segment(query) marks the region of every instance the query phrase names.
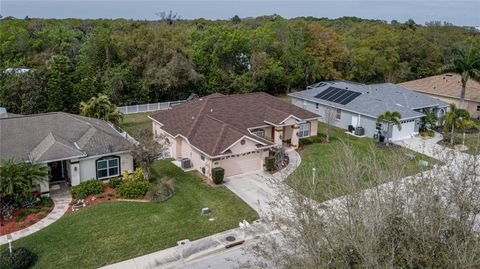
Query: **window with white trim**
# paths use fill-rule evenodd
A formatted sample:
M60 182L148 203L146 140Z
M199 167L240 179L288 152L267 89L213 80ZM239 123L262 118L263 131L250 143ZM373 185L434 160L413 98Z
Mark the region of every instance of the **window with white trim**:
M96 165L97 179L103 179L120 175L120 157L116 156L108 156L110 157L105 157L97 160Z
M336 120L340 120L341 118L341 109L338 109L337 107L336 112Z
M265 133L264 129L256 129L252 131L252 135L253 134L260 137L265 137Z
M300 126L298 134L299 137L308 137L310 132L310 124L308 123L303 123L301 124L300 125Z

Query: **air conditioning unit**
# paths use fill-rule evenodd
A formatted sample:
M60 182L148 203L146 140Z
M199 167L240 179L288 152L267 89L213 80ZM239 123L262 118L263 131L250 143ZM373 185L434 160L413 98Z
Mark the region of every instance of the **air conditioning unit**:
M191 164L190 159L186 158L182 158L184 159L181 159L181 166L183 169L187 169L191 168Z
M355 128L354 134L358 136L363 136L365 133L365 129L362 127L359 127Z

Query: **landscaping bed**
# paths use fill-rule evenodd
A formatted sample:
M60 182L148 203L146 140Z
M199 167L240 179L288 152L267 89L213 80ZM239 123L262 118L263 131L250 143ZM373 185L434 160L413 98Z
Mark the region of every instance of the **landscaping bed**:
M14 248L26 247L39 257L33 268L96 268L171 247L176 246L176 242L184 239L195 240L213 234L237 227L239 222L245 219L250 222L258 218L256 212L229 190L225 187L221 186L213 188L209 186L194 172L186 173L171 163L169 159L155 162L151 175L151 183L166 177L175 181L175 195L162 203L109 201L91 205L79 211L64 216L54 223L43 229L31 235L13 242ZM201 210L207 206L210 210L210 215L202 215ZM6 246L1 246L0 251L5 250Z
M46 198L39 198L38 202L33 207L29 208L23 207L18 209L14 211L10 220L0 220L0 235L4 235L24 229L36 223L47 216L54 208L54 204L52 200L48 197Z

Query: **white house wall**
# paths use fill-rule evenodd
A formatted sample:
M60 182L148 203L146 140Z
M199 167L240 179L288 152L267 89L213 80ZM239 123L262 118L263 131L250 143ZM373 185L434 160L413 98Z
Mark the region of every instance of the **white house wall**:
M87 181L92 179L96 179L96 161L102 157L92 158L83 160L79 160L79 172L80 170L79 179L79 183ZM133 172L133 157L129 154L122 154L118 155L112 154L120 157L120 170L121 168L120 174L124 171ZM74 186L76 182L72 181L72 185Z

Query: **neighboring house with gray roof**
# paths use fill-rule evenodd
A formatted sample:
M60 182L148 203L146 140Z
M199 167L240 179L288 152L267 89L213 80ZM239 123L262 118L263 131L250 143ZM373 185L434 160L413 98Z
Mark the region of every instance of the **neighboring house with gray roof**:
M122 171L133 172L133 159L130 152L132 144L125 133L121 133L112 125L102 120L96 119L60 112L26 115L20 115L13 117L0 118L0 160L5 161L14 157L18 161L34 162L47 164L50 168L51 179L49 183L66 181L74 186L91 179L103 180L120 175ZM49 192L48 184L42 184L41 189L42 193Z
M434 110L438 116L445 114L448 103L421 93L416 92L391 83L375 84L368 85L364 84L346 81L329 81L327 82L322 82L309 86L306 90L289 94L292 98L292 103L297 106L313 112L319 115L321 121L326 121L327 113L327 108L334 111L335 119L329 122L335 126L353 131L356 127L362 127L364 131L365 136L371 137L375 137L380 134L378 130L383 130L388 133L392 141L400 140L413 137L414 135L418 134L421 120L425 115L421 112L425 109ZM377 125L376 118L387 111L398 111L401 115L401 129L394 127L388 132L388 124L384 123Z

